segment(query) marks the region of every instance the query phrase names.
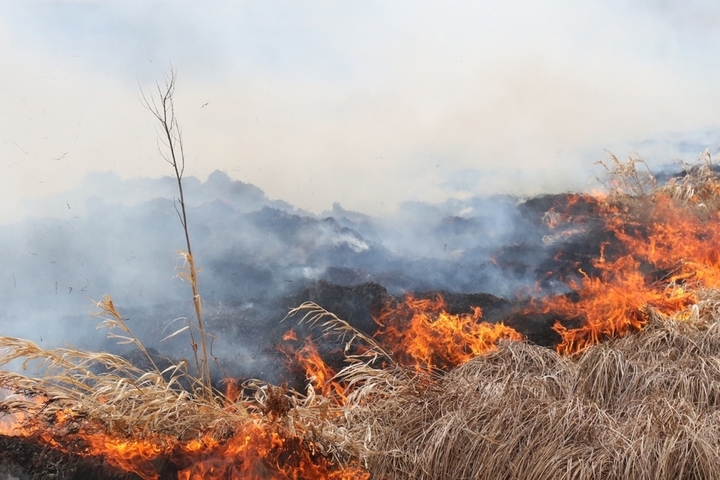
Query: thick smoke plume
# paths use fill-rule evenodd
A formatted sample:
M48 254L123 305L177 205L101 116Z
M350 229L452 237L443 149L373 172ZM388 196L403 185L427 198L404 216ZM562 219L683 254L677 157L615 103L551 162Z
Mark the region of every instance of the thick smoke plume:
M376 218L343 209L339 203L320 215L300 210L283 201L268 199L261 190L216 171L205 182L186 178L189 224L197 264L201 266L200 287L211 332L216 336L213 354L232 358L242 369L232 375L273 377L277 361L272 343L281 318L319 281L345 287L376 282L393 295L409 292L487 293L510 299L535 293L563 292L566 285L543 277L558 243L585 233L577 228L559 237L548 237L545 223L558 197L549 196L525 200L508 196L451 200L438 204L407 202L389 217ZM69 344L85 348L117 350L117 346L94 329L94 303L109 293L145 344L176 357L190 355L187 341L178 337L161 343L192 311L188 286L176 276L183 264L178 253L184 241L173 199L173 178L122 181L111 174L94 174L76 191L59 195L28 208L53 211L53 215L30 217L24 221L0 226L0 244L6 253L4 269L0 273L0 334L27 338L46 346Z

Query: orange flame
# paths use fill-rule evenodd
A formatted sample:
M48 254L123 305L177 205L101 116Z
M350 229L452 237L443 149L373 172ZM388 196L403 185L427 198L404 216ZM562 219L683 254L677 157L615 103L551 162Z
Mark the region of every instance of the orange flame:
M44 424L39 415L18 412L15 424L10 424L10 414L2 417L0 435L34 439L54 449L87 457L101 458L107 464L137 475L145 480L156 480L161 478L156 466L169 461L178 467L178 480L239 480L319 478L341 480L369 479L369 475L365 470L353 466L341 468L322 455L317 446L304 440L298 433L291 434L278 423L269 422L261 416L253 417L237 425L231 438L221 441L207 433L200 439L185 441L159 435L146 435L141 438L113 436L104 431L101 426L88 419L80 419L71 411L59 411Z
M315 390L328 398L332 398L337 404L343 404L345 400L346 396L344 392L345 388L338 382L333 379L338 372L327 364L320 355L316 346L311 337L307 337L303 343L301 348L295 349L287 345L279 346L280 351L286 355L290 363L298 366L305 374L305 376ZM282 336L285 341L293 340L297 340L297 336L292 329Z
M368 479L370 475L359 469L350 468L339 470L323 457L304 447L299 438L288 438L271 426L249 422L242 426L230 441L220 444L211 438L205 438L201 441L182 447L179 452L197 459L193 464L178 473L178 480L213 480L278 479L315 478L344 480L361 479Z
M394 350L394 355L400 363L413 366L422 371L430 371L436 368L450 368L461 364L482 353L495 348L498 341L503 339L519 341L523 338L517 331L500 323L493 324L483 321L482 309L473 306L473 314L448 314L445 300L439 295L434 299L417 299L407 294L405 301L395 308L385 308L375 320L381 327L375 335L383 344Z
M605 228L617 241L615 258L607 258L604 245L592 265L597 269L597 274L590 276L581 271L582 279L569 281L569 285L579 298L575 302L564 296L556 296L542 300L540 310L546 313L553 313L566 320L577 319L581 321L581 327L567 328L557 321L553 328L563 339L556 349L562 353L573 353L609 337L621 336L644 327L648 317L646 308L651 307L664 314L677 313L697 301L691 290L698 287L717 288L720 284L720 253L717 248L720 243L720 216L718 212L698 211L698 207L688 203L680 203L661 192L647 198L636 199L637 204L632 208L619 206L606 199L601 199L601 218L605 223Z
M241 396L241 387L240 382L236 379L229 378L225 378L223 382L225 386L224 400L226 407L231 407L236 402L240 400Z
M318 352L317 347L309 336L303 346L298 352L297 357L306 372L306 376L311 382L315 389L321 391L324 396L329 397L334 394L344 400L343 392L344 388L338 383L333 380L337 372L326 364L320 356Z

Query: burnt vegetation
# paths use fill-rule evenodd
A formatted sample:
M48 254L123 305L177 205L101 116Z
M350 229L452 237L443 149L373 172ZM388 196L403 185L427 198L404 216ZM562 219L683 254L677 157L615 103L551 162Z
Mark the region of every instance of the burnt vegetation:
M0 474L39 479L86 478L199 479L293 478L492 479L720 478L720 255L720 177L708 153L678 176L657 180L639 159L608 160L607 194L548 195L519 202L508 198L496 200L513 222L446 215L435 227L448 236L416 245L421 261L379 241L384 226L335 206L334 216L320 219L257 202L244 214L227 204L204 204L201 209L219 210L256 231L275 232L272 248L255 239L246 251L231 245L229 259L209 260L208 302L201 302L198 272L190 242L193 231L207 244L220 241L209 228L192 229L183 191L183 145L172 103L175 81L172 73L156 99L144 102L160 123L165 159L173 167L180 197L175 205L187 249L180 255L191 290L192 321L170 307L174 321L147 331L185 349L147 347L133 326L151 323L152 312L133 311L132 320L108 296L98 303L101 325L110 330L110 340L129 346L118 354L72 348L43 348L19 337L0 337L0 405ZM214 295L228 281L246 293ZM41 372L37 376L15 373L19 361ZM253 345L249 352L233 354L233 342ZM416 204L404 214L420 219L425 212ZM240 188L258 199L258 191L229 183L228 192ZM271 294L261 284L284 283Z

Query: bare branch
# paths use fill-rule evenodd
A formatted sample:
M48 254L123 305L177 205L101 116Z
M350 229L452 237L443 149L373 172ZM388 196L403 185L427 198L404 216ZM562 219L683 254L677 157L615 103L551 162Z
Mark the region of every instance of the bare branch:
M185 159L182 135L175 111L173 99L176 81L176 71L172 66L164 78L164 85L156 82L157 96L148 97L141 88L141 102L159 122L160 133L158 133L158 149L162 158L172 166L176 177L179 196L174 204L175 209L178 214L185 237L186 243L186 251L184 255L186 263L187 273L186 277L191 285L200 341L201 359L196 355L196 366L206 394L211 394L211 384L206 335L203 323L201 298L198 289L197 275L198 270L195 266L188 227L186 207L182 180L185 168ZM193 351L197 352L198 346L192 336L192 328L189 329ZM164 148L160 147L161 142Z

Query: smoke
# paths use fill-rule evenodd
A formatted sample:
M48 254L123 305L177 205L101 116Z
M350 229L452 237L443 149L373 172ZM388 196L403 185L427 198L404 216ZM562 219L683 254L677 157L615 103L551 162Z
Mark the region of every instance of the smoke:
M553 206L553 197L540 197L529 202L513 196L473 197L439 203L405 202L393 213L379 218L343 209L338 203L318 216L282 201L269 199L258 187L230 179L225 173L215 172L203 183L190 176L185 183L190 232L196 262L202 269L199 280L208 328L213 335L213 355L232 358L238 376L277 375L277 355L272 345L289 326L278 322L319 280L345 288L374 281L395 295L414 291L481 292L509 298L535 287L544 264L552 255L541 219L544 212ZM160 354L192 358L188 340L180 335L164 342L159 341L187 323L193 311L189 286L177 276L184 264L179 253L185 246L174 196L176 184L172 178L121 180L112 173L93 174L76 190L24 205L27 210L53 213L0 226L0 245L5 253L5 267L0 273L0 334L28 338L46 347L70 344L80 347L118 351L119 347L105 338L106 332L95 330L94 303L109 293L135 333L149 346L156 348Z

